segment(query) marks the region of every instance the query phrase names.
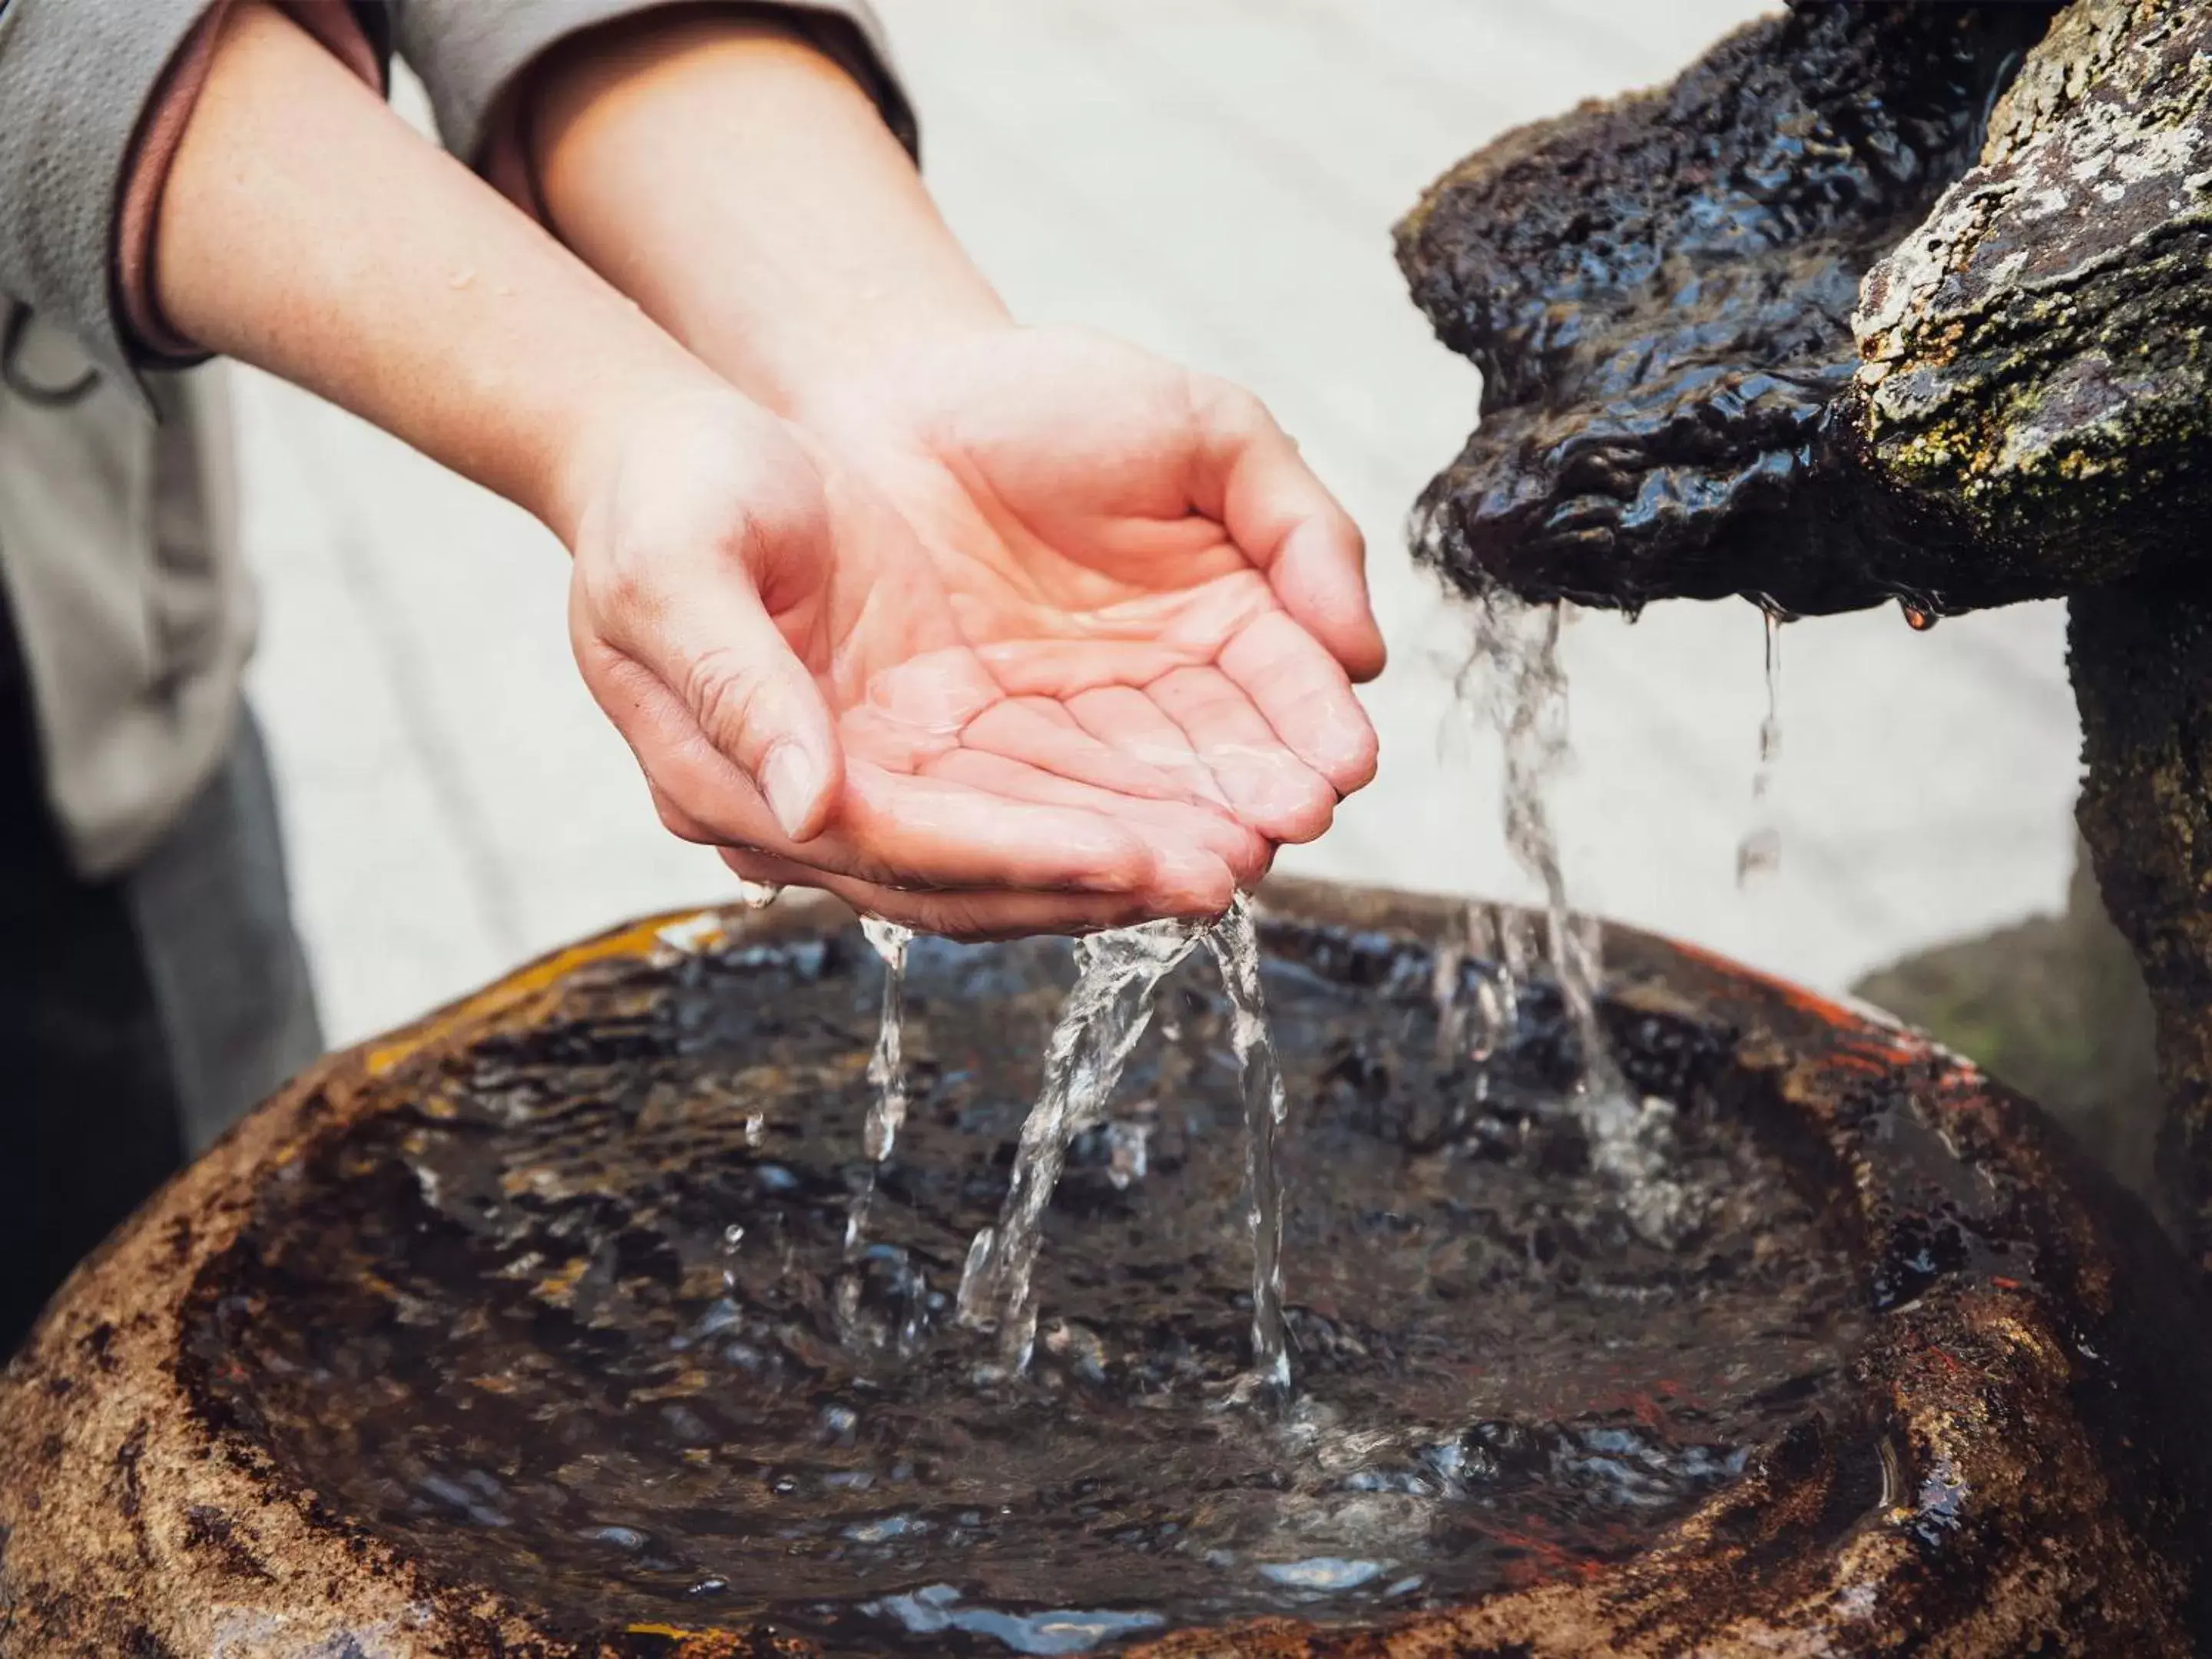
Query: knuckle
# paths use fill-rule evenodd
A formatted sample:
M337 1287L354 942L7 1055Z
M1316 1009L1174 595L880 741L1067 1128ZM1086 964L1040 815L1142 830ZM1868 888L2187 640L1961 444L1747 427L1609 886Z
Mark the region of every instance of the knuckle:
M714 647L695 655L685 666L681 694L701 727L718 746L744 760L757 744L757 728L769 693L768 678L732 647Z
M1192 377L1191 396L1194 411L1202 427L1242 437L1267 431L1273 426L1273 418L1263 401L1250 390L1237 383L1210 375L1198 374Z
M993 937L988 920L973 902L963 900L942 900L928 907L933 917L928 925L931 931L959 942L970 943L984 942Z

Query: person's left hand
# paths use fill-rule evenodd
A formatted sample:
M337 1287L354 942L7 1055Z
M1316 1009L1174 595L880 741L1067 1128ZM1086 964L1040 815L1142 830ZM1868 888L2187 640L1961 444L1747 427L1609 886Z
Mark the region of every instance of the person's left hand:
M1006 327L963 333L815 391L790 413L820 444L903 518L943 586L964 643L992 683L976 687L976 711L944 707L953 676L925 655L890 672L838 726L848 751L911 770L932 745L957 744L972 768L1000 758L1080 787L1112 784L1115 764L1174 778L1188 794L1226 809L1271 845L1310 841L1328 828L1339 799L1373 777L1377 740L1351 688L1381 671L1385 650L1367 602L1360 533L1255 398L1237 387L1085 332ZM808 878L782 860L735 848L723 854L738 873L763 882ZM848 882L842 895L869 908L871 890Z

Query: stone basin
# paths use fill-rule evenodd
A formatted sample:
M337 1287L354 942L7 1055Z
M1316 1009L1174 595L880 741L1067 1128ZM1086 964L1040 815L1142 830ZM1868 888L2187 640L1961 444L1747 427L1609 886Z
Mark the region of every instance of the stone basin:
M1694 1218L1656 1243L1620 1225L1559 1112L1534 1103L1560 1067L1561 1024L1540 986L1522 1000L1528 1035L1483 1069L1436 1043L1434 946L1465 937L1459 902L1288 882L1265 892L1263 940L1291 1089L1291 1326L1301 1382L1348 1400L1379 1364L1434 1412L1439 1377L1485 1401L1442 1467L1370 1459L1329 1490L1325 1522L1395 1512L1454 1542L1413 1589L1334 1597L1311 1571L1259 1580L1180 1549L1181 1526L1242 1541L1268 1509L1317 1503L1304 1476L1274 1487L1237 1463L1192 1463L1212 1486L1171 1525L1134 1475L1108 1494L1118 1531L1042 1483L1020 1528L931 1535L908 1583L870 1498L783 1499L763 1459L810 1480L860 1468L874 1434L926 1443L935 1415L1000 1412L951 1483L1025 1479L1059 1438L1110 1440L1130 1399L1205 1395L1233 1370L1237 1261L1201 1224L1235 1206L1198 1132L1217 1044L1199 990L1133 1069L1155 1167L1079 1166L1056 1208L1037 1374L1018 1390L897 1418L898 1364L927 1344L878 1321L874 1266L853 1267L776 1338L867 1402L802 1445L755 1346L696 1359L696 1331L735 1332L759 1259L718 1269L700 1217L792 1224L781 1273L807 1252L804 1183L855 1164L869 980L848 915L822 902L654 919L554 955L414 1025L326 1060L171 1184L76 1274L0 1382L0 1655L658 1659L808 1651L1508 1654L2197 1653L2210 1644L2211 1368L2201 1294L2145 1217L2028 1104L1920 1036L1679 945L1613 928L1603 1014L1626 1073L1720 1178ZM990 1206L1053 994L1036 944L932 957L912 1018L917 1105L870 1223L916 1299ZM1582 1265L1526 1272L1450 1225L1506 1187L1551 1182L1529 1254ZM1118 1549L1203 1613L1113 1615L1078 1638L1019 1620L1018 1609L1114 1605ZM1352 1201L1376 1172L1407 1186L1403 1203ZM847 1575L881 1591L858 1613L828 1590ZM1086 1236L1144 1270L1084 1263ZM1437 1352L1455 1331L1481 1335L1481 1353ZM1773 1333L1729 1349L1771 1302Z

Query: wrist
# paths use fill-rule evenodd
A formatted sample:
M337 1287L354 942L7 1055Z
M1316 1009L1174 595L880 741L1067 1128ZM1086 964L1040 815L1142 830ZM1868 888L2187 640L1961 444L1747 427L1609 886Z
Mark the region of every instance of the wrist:
M825 431L890 413L882 404L882 388L899 383L908 365L925 360L949 360L959 353L988 349L992 342L1018 335L1022 328L1000 308L988 313L888 307L854 317L847 330L814 340L787 338L765 349L743 338L718 338L718 325L704 325L695 349L703 362L747 390L776 414L802 427Z
M688 359L635 368L613 379L552 436L538 498L524 503L574 553L636 457L670 442L690 442L704 433L724 434L738 448L732 463L781 422L705 367Z
M552 67L534 88L528 139L541 201L555 233L720 375L769 408L787 415L915 343L1011 325L1004 306L944 226L909 157L853 76L824 53L777 27L708 12L684 10L586 46Z

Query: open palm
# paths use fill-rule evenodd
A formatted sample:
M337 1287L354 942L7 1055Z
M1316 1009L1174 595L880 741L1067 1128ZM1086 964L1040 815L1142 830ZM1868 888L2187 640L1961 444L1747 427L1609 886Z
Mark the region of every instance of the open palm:
M1249 396L1126 348L1079 334L1009 330L969 337L888 366L798 412L800 427L730 432L705 419L641 454L578 557L577 646L587 680L639 752L667 821L755 878L824 884L870 910L966 934L1102 927L1152 914L1209 914L1265 868L1276 844L1319 835L1340 797L1372 775L1375 738L1349 688L1382 661L1361 581L1358 533ZM734 486L698 483L728 473L732 444L747 457Z

